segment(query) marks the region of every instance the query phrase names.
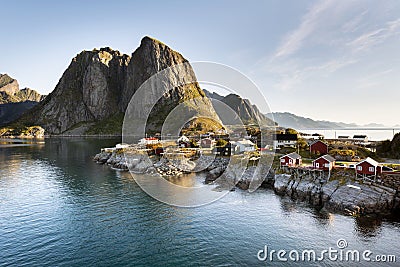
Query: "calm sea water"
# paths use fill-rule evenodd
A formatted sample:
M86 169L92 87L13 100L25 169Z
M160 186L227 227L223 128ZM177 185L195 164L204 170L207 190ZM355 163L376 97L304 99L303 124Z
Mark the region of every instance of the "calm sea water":
M95 139L47 139L45 144L23 144L11 146L0 143L0 266L269 266L274 265L285 266L289 263L259 262L256 253L266 245L272 250L313 249L320 251L329 247L336 248L336 241L341 238L346 239L349 249L370 250L375 254L395 254L400 262L400 223L393 220L353 218L329 213L320 213L304 204L294 203L289 199L276 196L271 190L259 190L253 193L236 190L217 202L198 208L177 208L159 202L146 195L136 184L130 174L118 172L92 162L92 157L100 148L114 145L119 140ZM297 265L328 266L343 266L340 262L325 261L317 263L297 263ZM353 263L349 266L368 266L373 264ZM393 263L380 266L397 266Z

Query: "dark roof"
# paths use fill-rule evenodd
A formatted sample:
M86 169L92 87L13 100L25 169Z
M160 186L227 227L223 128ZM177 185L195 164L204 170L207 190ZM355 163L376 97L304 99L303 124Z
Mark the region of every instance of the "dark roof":
M275 136L275 140L279 140L292 141L297 141L298 139L298 138L297 134L276 134Z
M354 135L353 138L365 138L368 136L364 135Z
M291 153L283 156L280 158L285 157L286 157L286 156L291 158L294 159L298 159L302 157L298 154L294 152Z

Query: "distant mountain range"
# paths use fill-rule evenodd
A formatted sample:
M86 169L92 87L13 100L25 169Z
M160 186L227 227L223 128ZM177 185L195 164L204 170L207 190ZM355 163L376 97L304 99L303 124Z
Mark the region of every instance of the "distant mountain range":
M217 113L221 115L226 110L219 105L214 100L220 101L230 107L238 116L244 125L256 124L269 125L271 126L276 124L260 112L257 106L252 104L248 99L245 99L235 94L229 94L225 96L220 95L214 92L210 92L203 88L203 90L207 97L211 99L213 106ZM230 117L228 116L222 116L222 122L227 125L235 124L235 121L224 121L223 117Z
M376 123L371 123L364 125L360 125L353 123L334 122L322 120L315 120L308 118L302 117L291 113L285 112L275 112L271 114L271 113L266 114L267 117L274 120L276 122L281 126L287 128L291 128L300 130L304 129L329 129L352 128L375 128L386 127L385 125ZM398 125L393 127L400 127Z
M0 126L2 126L17 119L24 113L33 107L45 98L34 90L29 88L20 89L19 86L18 81L6 74L0 74Z

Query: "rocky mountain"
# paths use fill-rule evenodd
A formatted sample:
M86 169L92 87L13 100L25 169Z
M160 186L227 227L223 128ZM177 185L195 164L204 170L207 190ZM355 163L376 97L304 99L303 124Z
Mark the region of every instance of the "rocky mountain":
M211 99L215 99L224 103L229 106L233 110L234 110L239 117L245 125L254 124L258 122L268 125L274 125L274 122L261 113L256 105L251 104L251 103L248 99L244 99L236 94L229 94L226 96L222 96L217 93L213 92L212 93L204 89L205 94ZM229 122L224 122L225 124L229 124ZM214 107L216 110L217 108L215 105Z
M24 113L35 106L39 102L45 98L34 90L29 88L19 89L18 81L12 78L6 74L0 74L0 126L2 126L13 121L17 119Z
M49 134L73 134L96 133L105 134L109 133L120 134L124 113L132 96L145 81L154 74L173 65L188 62L183 56L159 41L149 37L144 37L140 45L131 56L126 55L107 47L90 51L83 51L73 58L71 63L62 76L53 92L43 101L32 109L31 113L22 117L18 122L28 125L41 125ZM160 131L160 124L174 106L189 98L197 98L207 110L213 110L211 103L205 96L199 85L197 82L174 88L154 88L164 94L150 114L148 131ZM191 66L187 65L184 69L178 71L165 78L185 81L195 76ZM156 91L148 91L140 103L135 103L134 109L142 110L155 100Z
M9 95L13 95L19 91L19 85L17 81L6 74L0 74L0 92L3 92Z
M314 129L329 129L352 128L374 128L385 127L384 125L375 123L371 123L366 125L358 125L354 123L333 122L329 121L314 120L309 118L302 117L291 113L285 112L275 112L273 113L266 114L266 116L278 123L280 127L281 126L287 128L291 128L299 130Z

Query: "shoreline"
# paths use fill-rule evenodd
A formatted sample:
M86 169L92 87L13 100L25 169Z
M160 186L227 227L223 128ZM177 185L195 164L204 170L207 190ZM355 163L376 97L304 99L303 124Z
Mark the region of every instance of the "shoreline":
M356 217L361 216L379 215L380 216L392 216L400 212L400 186L397 188L392 188L387 185L383 185L356 180L344 173L338 173L338 177L331 177L326 173L320 171L318 172L299 173L294 170L289 170L289 173L275 173L279 170L271 170L262 177L262 183L260 187L272 190L278 195L288 197L295 201L305 202L317 209ZM145 157L141 154L129 153L126 155L122 150L109 152L103 151L97 154L93 159L97 164L104 164L119 171L131 171L138 174L145 173L154 174L158 173L164 177L176 177L180 169L163 157L160 159L153 155L152 158L153 163L145 162ZM216 180L223 174L230 160L217 157L203 172L207 175L203 184L216 184ZM236 188L243 190L248 190L256 169L255 165L246 168L245 172L237 182L233 179ZM169 169L172 172L166 175ZM160 172L162 168L164 173ZM229 178L229 175L223 175Z

